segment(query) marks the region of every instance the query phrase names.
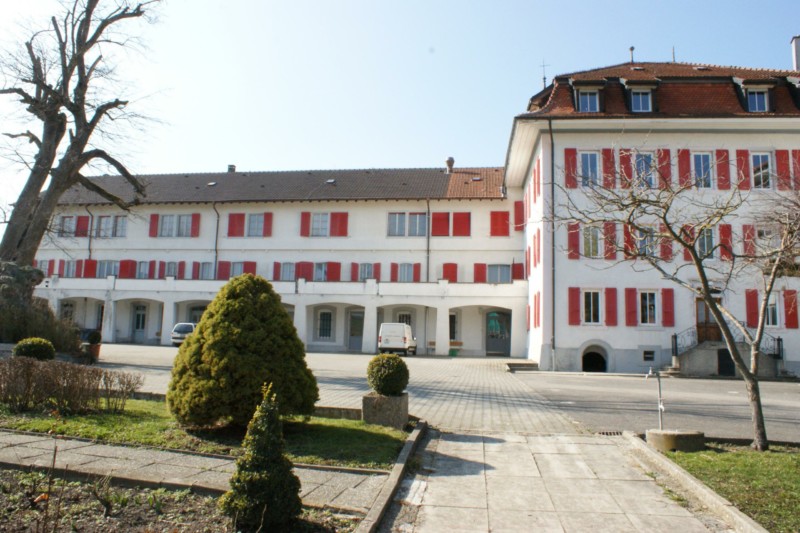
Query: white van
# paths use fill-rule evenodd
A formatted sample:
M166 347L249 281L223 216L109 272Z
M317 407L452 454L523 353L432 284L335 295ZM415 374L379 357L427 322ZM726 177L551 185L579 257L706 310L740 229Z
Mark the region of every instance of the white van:
M408 324L402 323L382 323L380 327L378 341L378 349L380 353L393 352L397 352L406 355L415 355L417 352L417 345L416 340L413 336L411 328Z

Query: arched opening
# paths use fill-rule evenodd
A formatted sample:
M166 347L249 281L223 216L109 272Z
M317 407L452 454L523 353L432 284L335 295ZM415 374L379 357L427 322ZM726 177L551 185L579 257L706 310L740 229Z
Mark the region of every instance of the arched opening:
M582 358L582 368L584 372L606 372L607 367L605 358L602 354L595 351L587 351Z

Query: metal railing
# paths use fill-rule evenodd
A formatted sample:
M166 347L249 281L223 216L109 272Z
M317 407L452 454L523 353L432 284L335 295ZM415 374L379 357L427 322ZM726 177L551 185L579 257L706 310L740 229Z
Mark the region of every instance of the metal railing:
M693 326L678 333L672 334L672 355L676 357L686 352L695 347L699 344L697 328ZM783 359L783 339L780 337L775 337L765 332L763 333L760 348L762 354L769 355L778 359ZM738 326L731 325L730 329L734 338L734 342L741 343L745 342L744 334ZM754 328L748 328L744 322L739 323L754 336Z
M672 335L672 355L676 357L686 352L692 348L698 345L698 336L696 327L693 326L681 332Z

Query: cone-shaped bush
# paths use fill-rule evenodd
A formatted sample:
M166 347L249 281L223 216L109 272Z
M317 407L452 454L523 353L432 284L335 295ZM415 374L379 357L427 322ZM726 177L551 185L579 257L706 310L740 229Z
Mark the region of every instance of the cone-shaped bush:
M282 414L311 414L318 396L317 382L306 364L304 348L288 315L270 284L261 277L246 274L232 279L223 287L204 313L195 331L182 343L175 361L167 394L169 408L178 421L185 425L203 426L221 422L227 422L244 427L251 419L262 397L261 386L271 382Z
M293 464L283 455L284 445L278 405L270 387L264 387L263 399L249 424L243 444L243 455L236 460L237 469L230 481L231 490L220 498L220 507L225 513L234 518L237 527L246 530L273 531L285 528L301 513L302 504L299 494L301 484L292 471Z

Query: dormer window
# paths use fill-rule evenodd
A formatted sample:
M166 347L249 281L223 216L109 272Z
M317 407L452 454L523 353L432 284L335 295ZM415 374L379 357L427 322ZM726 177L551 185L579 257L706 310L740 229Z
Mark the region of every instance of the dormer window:
M753 112L768 112L768 91L765 89L747 89L747 95L748 111Z
M578 95L578 112L586 112L595 113L599 111L599 96L598 91L586 90L579 90Z
M645 113L652 112L652 91L633 90L631 93L631 111L635 113Z

